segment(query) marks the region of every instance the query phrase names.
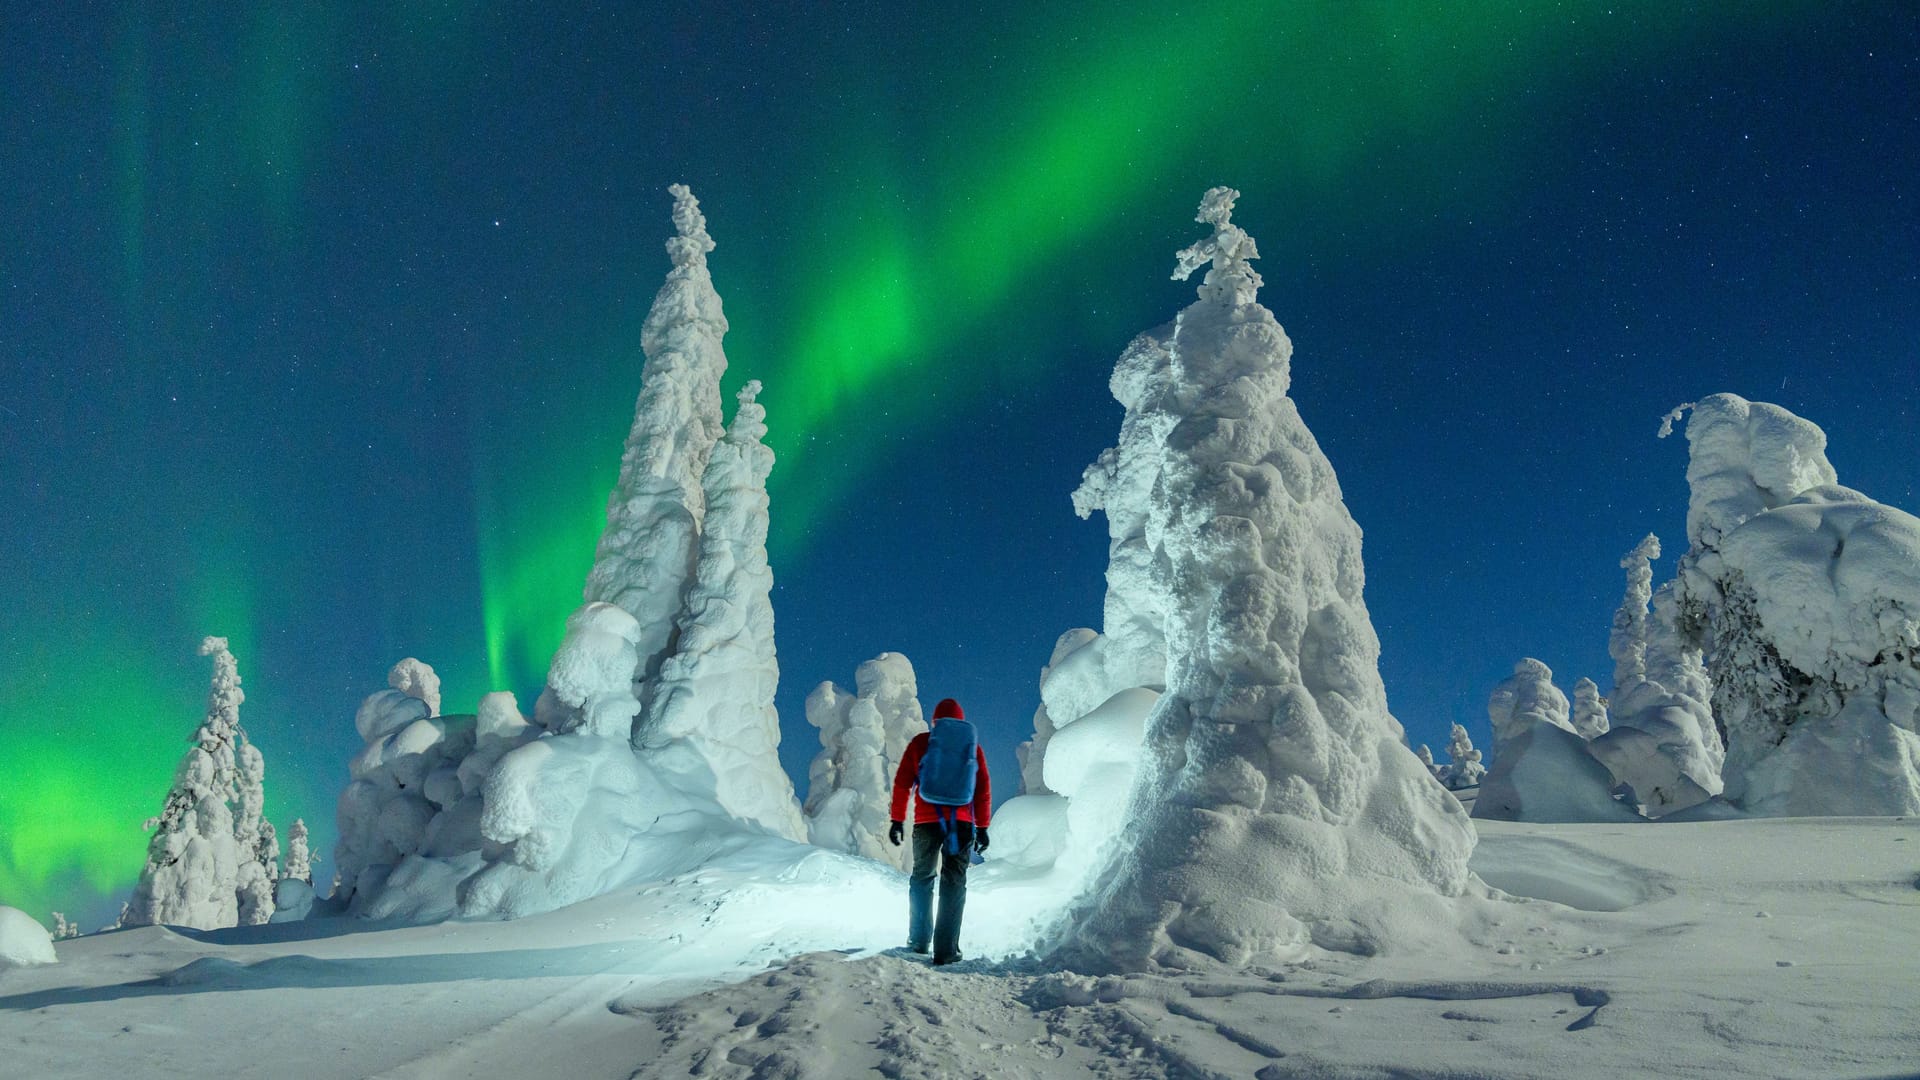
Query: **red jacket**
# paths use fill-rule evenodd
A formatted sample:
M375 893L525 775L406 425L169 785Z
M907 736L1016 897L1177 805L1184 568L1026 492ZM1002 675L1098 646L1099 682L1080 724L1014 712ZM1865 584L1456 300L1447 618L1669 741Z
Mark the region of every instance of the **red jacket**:
M937 821L935 807L920 800L916 789L921 761L929 743L929 734L921 733L909 742L893 783L890 818L895 821L905 821L908 798L912 793L914 805L914 822L931 824ZM991 815L990 779L984 749L976 746L977 769L974 798L971 805L957 808L957 820L975 823L982 828L988 827Z

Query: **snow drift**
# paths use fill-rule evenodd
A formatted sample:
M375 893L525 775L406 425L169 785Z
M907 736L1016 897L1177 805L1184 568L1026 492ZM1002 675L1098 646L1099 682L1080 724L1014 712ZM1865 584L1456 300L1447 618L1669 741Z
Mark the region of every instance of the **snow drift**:
M57 957L51 934L35 919L16 908L0 905L0 972L12 966L26 966L57 963Z

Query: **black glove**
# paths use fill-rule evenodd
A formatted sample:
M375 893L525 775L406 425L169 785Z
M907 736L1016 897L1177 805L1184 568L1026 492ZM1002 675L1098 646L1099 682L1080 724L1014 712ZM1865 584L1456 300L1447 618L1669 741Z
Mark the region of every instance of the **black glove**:
M901 846L904 836L904 822L897 820L891 822L888 834L889 841L895 846Z
M988 849L989 843L988 831L986 827L976 827L974 831L974 849L978 852L984 853Z

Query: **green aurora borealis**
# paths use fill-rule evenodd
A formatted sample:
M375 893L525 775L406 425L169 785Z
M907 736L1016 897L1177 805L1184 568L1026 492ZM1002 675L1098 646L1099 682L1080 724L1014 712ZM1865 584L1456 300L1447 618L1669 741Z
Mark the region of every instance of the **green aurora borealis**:
M1156 13L1095 19L1067 6L1019 17L1047 22L1009 33L1032 51L996 65L1022 73L970 88L980 93L914 146L876 145L854 120L832 116L823 141L856 163L819 203L797 199L810 272L772 296L728 289L729 269L754 255L728 247L726 222L716 222L716 276L736 328L726 341L733 370L765 371L772 444L781 462L770 481L776 512L770 548L776 563L803 551L810 524L833 507L862 476L859 447L845 447L837 460L811 460L813 439L838 416L855 412L873 437L924 421L927 397L913 393L913 375L948 343L980 334L1009 295L1142 206L1179 207L1193 183L1162 191L1184 158L1284 193L1351 230L1367 230L1363 209L1348 202L1354 166L1381 166L1381 143L1421 144L1468 155L1481 149L1473 134L1447 129L1461 97L1492 101L1503 115L1551 106L1619 48L1664 48L1707 29L1707 16L1643 4L1655 32L1631 41L1617 5L1588 5L1585 19L1556 8L1493 3L1297 4L1276 1L1197 4L1170 25ZM629 414L607 408L602 438L541 447L479 483L481 581L491 686L536 686L590 564L617 462L612 453ZM742 340L741 311L777 308L790 332L774 341ZM1012 384L1021 382L1023 362L989 347L970 358ZM512 530L500 506L528 500L543 530ZM1388 159L1415 198L1425 177L1419 163ZM977 73L960 70L927 76L928 87L953 86ZM1571 51L1580 61L1549 74L1546 58ZM1488 168L1480 198L1491 198L1503 177Z
M352 709L402 654L433 662L455 713L490 689L536 690L592 558L637 388L639 326L665 268L666 184L688 181L711 219L714 276L731 320L729 385L762 378L774 452L772 556L780 617L836 637L781 639L788 743L806 741L793 696L873 653L864 624L820 630L822 610L862 610L837 524L861 513L916 513L906 447L925 432L958 432L1003 407L1027 428L1045 422L1019 410L1077 380L1097 411L1106 367L1130 335L1175 311L1160 284L1200 190L1227 182L1247 193L1273 297L1315 278L1344 281L1526 207L1577 200L1535 190L1539 175L1575 175L1595 95L1736 39L1789 44L1822 16L1821 4L1202 1L1167 11L1092 3L1008 6L1002 13L614 10L580 20L481 5L371 9L312 2L183 15L126 2L87 17L14 11L0 17L10 161L0 175L26 212L0 239L0 271L31 283L0 298L5 460L30 463L0 483L17 514L0 571L6 666L0 669L0 759L20 763L0 790L0 904L110 913L139 870L149 817L204 707L203 634L232 636L248 698L242 719L268 759L269 810L280 829L302 814L330 856L333 796L353 749ZM1083 461L1074 441L1036 482L1059 505ZM1006 694L1024 701L1043 655L1021 642ZM1112 418L1070 418L1097 448ZM881 522L879 547L912 546L905 527ZM1098 523L1074 543L1105 550ZM1060 610L1058 630L1098 615Z

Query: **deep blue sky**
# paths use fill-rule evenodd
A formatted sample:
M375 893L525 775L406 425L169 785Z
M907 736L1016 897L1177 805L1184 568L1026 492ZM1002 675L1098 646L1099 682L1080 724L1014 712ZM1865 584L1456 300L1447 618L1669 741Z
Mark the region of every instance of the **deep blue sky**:
M1054 637L1099 619L1106 528L1073 518L1067 496L1120 420L1105 377L1131 334L1169 320L1193 293L1166 278L1206 186L1238 186L1272 307L1295 342L1294 393L1366 534L1368 589L1391 703L1415 742L1441 743L1454 720L1485 741L1485 694L1523 654L1608 685L1607 624L1620 592L1619 556L1650 530L1683 547L1685 443L1652 438L1667 408L1718 390L1778 402L1824 426L1843 483L1920 510L1920 13L1910 5L1751 5L1676 12L1661 4L1200 5L1179 19L1112 18L1101 4L906 17L876 6L770 15L711 7L363 12L303 3L232 15L167 15L140 4L0 11L0 753L19 782L0 789L0 902L98 910L138 872L141 818L155 811L205 695L201 634L233 636L278 818L305 815L323 846L353 751L352 710L398 657L417 654L447 674L453 712L499 681L531 707L545 617L572 607L639 384L638 325L666 267L667 183L691 183L711 220L714 276L732 322L728 386L763 377L776 450L774 554L785 761L801 783L817 741L802 717L806 691L886 649L915 661L925 704L954 695L982 725L1004 797Z

